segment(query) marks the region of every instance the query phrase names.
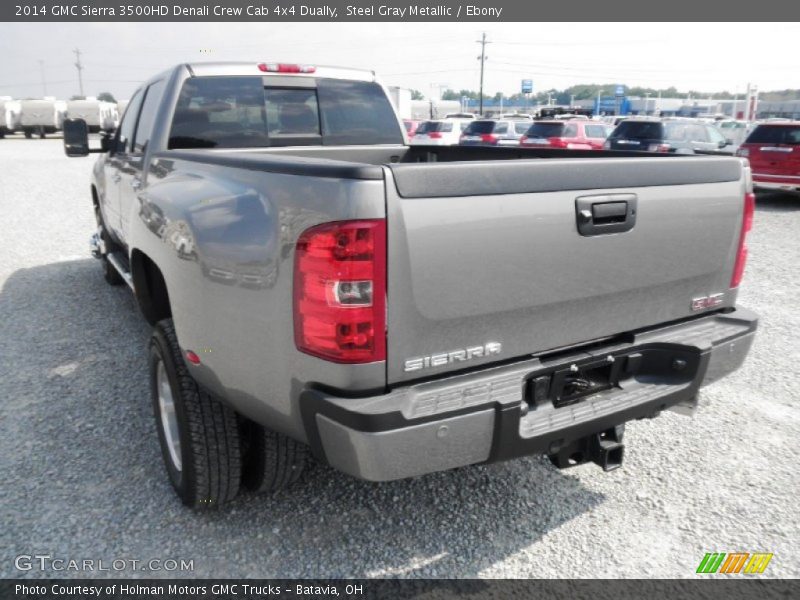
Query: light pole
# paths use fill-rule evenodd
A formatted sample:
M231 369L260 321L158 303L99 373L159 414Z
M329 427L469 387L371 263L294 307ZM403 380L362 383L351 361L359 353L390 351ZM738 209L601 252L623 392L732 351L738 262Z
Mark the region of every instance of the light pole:
M650 114L649 109L649 102L650 92L646 92L646 98L645 111L645 115L649 115Z
M485 54L485 50L486 44L491 43L486 40L486 33L482 32L482 38L477 43L481 43L481 55L477 58L481 61L480 70L479 102L479 115L483 116L483 96L484 74L484 64L487 58Z

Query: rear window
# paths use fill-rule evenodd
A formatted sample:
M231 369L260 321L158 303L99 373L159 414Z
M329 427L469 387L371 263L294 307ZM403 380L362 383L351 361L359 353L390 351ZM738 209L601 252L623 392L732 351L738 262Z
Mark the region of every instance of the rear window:
M530 126L530 121L518 121L520 122L515 122L514 127L516 134L525 134L528 130Z
M637 140L662 139L662 124L659 122L637 122L628 120L620 122L610 137L617 139L630 139Z
M539 123L535 123L527 130L527 137L538 138L561 137L565 123L552 122L554 123L547 123L541 122Z
M420 126L417 130L417 133L446 132L453 132L453 122L440 122L430 121L422 124Z
M746 139L745 143L770 144L777 144L796 145L800 144L800 126L759 125Z
M316 87L265 86L262 77L207 77L188 79L181 90L170 131L169 148L223 148L307 145L403 144L403 138L396 116L380 86L376 83L325 79L316 79Z
M607 135L607 131L605 127L601 125L590 125L586 124L585 127L586 136L590 138L605 138Z
M464 133L468 135L473 134L488 134L493 133L496 123L495 121L475 121L470 123L464 131Z

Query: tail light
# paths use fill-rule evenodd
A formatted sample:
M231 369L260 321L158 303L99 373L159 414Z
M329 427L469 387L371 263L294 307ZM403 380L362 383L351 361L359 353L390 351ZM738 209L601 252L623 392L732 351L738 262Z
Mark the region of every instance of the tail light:
M528 137L524 135L520 137L520 145L523 145L527 143L528 139Z
M259 63L258 68L263 72L292 73L314 73L316 70L316 66L294 64L278 63Z
M442 133L440 132L432 132L428 134L428 137L432 139L438 139L442 138Z
M480 136L482 142L492 144L496 144L498 141L498 136L497 136L493 134L483 134Z
M385 360L386 282L386 233L385 220L363 220L328 223L307 229L299 237L296 248L294 282L294 314L295 344L300 351L328 360L341 363L364 363Z
M548 144L553 147L558 148L567 148L568 144L564 139L557 137L549 137L548 140Z
M733 273L730 284L731 289L739 286L742 280L748 253L748 248L746 242L747 233L751 230L753 222L755 202L755 194L751 192L745 194L743 219L736 259Z
M648 147L648 151L650 152L665 153L669 152L670 148L669 144L659 143L654 144L650 144Z

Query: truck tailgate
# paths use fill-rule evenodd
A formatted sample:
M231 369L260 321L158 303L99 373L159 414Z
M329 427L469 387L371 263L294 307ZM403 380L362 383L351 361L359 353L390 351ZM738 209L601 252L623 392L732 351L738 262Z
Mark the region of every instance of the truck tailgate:
M389 385L586 342L695 315L692 299L724 293L718 307L733 306L736 292L729 288L741 227L745 186L741 161L734 158L698 157L642 157L401 164L387 166L388 272L387 373Z

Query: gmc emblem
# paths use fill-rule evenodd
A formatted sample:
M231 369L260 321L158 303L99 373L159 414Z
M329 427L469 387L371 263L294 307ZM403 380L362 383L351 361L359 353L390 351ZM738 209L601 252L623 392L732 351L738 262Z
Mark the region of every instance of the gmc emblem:
M692 299L691 306L692 311L697 311L716 307L722 304L724 297L724 293L716 293L716 294Z

